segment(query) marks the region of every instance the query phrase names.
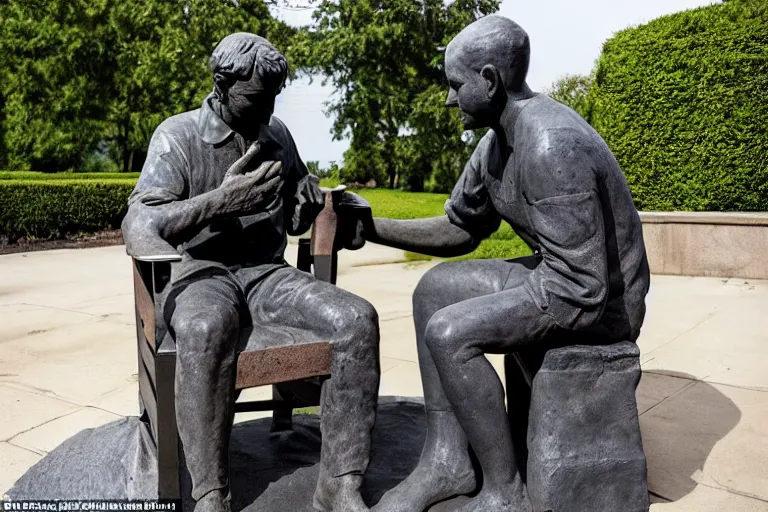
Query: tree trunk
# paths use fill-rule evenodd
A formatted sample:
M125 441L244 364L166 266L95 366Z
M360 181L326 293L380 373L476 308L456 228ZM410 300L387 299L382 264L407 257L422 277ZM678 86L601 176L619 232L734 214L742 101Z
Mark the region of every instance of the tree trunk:
M129 144L129 140L130 118L124 120L122 128L121 146L122 164L122 172L126 173L130 171L130 162L131 156L130 152L128 148Z
M408 177L408 190L412 192L424 192L424 176L419 174L420 175L412 175Z

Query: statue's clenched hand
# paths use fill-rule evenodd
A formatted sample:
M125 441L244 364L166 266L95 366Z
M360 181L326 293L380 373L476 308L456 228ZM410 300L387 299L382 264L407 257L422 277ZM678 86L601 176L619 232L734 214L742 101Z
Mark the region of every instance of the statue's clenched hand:
M366 229L370 234L373 230L373 222L370 204L359 195L349 192L344 192L342 199L337 208L340 217L341 243L345 249L354 250L360 249L365 245L366 239Z
M225 214L246 215L257 213L266 209L276 201L284 184L284 179L282 175L282 164L278 161L267 161L262 163L254 170L249 171L252 167L252 163L260 150L260 145L257 141L248 149L246 153L229 168L218 191L221 196L221 212Z

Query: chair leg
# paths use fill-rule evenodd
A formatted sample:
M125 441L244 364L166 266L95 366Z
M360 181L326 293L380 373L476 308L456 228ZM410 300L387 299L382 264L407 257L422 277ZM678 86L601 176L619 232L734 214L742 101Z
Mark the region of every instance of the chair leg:
M335 252L331 255L317 255L313 256L314 275L319 280L333 284L336 284L338 260Z
M156 359L157 391L157 436L156 440L158 471L158 499L180 499L179 442L179 437L175 412L175 353L170 354L158 354Z
M293 396L289 391L282 389L275 384L272 388L273 401L277 403L273 411L272 422L270 430L272 432L292 431L292 420L293 410L290 406L283 407L277 404L279 404L293 401Z

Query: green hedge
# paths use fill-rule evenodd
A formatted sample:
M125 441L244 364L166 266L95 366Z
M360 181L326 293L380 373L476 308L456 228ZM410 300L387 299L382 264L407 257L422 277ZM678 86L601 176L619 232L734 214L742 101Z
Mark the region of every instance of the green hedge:
M663 17L641 26L620 32L606 43L597 67L596 84L591 93L594 109L591 121L612 149L627 176L637 207L642 210L745 211L768 210L768 33L768 3L764 0L731 0L724 3Z
M11 243L22 237L47 239L82 233L92 233L105 229L118 228L126 211L127 200L136 183L136 179L126 179L123 173L120 179L68 179L60 174L59 178L10 180L0 178L0 237L6 237ZM447 194L411 193L382 189L364 189L359 191L371 204L374 215L391 218L408 219L442 215ZM477 250L461 259L480 258L509 258L530 254L530 250L514 233L508 225L504 224L499 230L481 244ZM411 259L421 259L415 255L411 255Z
M134 180L138 179L140 173L104 173L100 172L92 173L49 173L22 171L0 171L0 180L32 180L36 181L63 180L95 180L99 181L108 180Z
M25 180L0 180L0 236L6 237L11 243L22 237L32 238L61 238L67 235L85 232L90 233L112 228L118 228L125 213L128 198L135 185L135 180L129 179L116 180L49 180L45 181Z

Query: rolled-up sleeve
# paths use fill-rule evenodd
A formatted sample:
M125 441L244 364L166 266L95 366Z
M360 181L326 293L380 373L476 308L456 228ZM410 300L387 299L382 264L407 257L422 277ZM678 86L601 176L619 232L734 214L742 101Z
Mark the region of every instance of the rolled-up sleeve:
M156 216L151 213L153 207L184 199L188 197L187 160L181 149L180 143L167 129L166 122L160 125L151 139L146 160L138 181L128 201L128 211L122 223L122 232L128 253L132 255L155 253L160 245L156 240L159 236Z
M486 136L481 141L468 162L444 207L446 213L451 223L463 229L479 240L486 238L499 229L501 219L493 205L487 188L482 178L482 167L486 165L490 139Z
M138 181L128 201L129 206L138 202L150 206L154 206L176 200L184 199L188 197L187 166L187 160L177 136L167 130L164 122L158 128L153 135L148 150L147 157Z

